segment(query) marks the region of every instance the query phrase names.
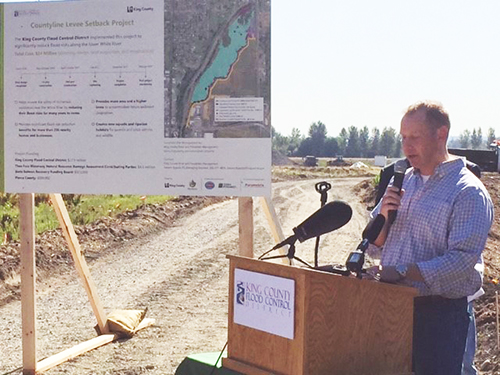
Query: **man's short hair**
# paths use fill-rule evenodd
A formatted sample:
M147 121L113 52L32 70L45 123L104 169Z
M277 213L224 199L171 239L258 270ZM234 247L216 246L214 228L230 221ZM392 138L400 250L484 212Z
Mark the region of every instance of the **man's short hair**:
M421 111L425 114L425 122L429 128L435 131L442 126L446 126L449 131L450 127L450 121L448 113L444 109L441 103L435 102L425 101L416 103L410 106L407 110L404 117L415 114Z

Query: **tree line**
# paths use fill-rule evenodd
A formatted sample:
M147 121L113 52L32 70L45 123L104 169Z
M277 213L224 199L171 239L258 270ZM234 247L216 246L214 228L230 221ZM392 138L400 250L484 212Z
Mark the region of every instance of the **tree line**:
M480 149L486 149L495 139L496 141L495 131L493 128L489 128L486 136L484 139L483 136L482 130L479 126L478 129L474 128L471 133L468 129L461 133L459 137L449 142L449 148L457 148Z
M272 128L273 149L287 156L294 156L303 157L309 155L320 157L333 157L340 155L347 157L353 157L372 158L376 155L383 155L394 158L402 157L401 140L398 132L393 127L386 127L381 130L375 127L370 130L367 126L360 128L353 126L342 128L338 136L328 136L326 125L320 121L310 124L307 136L301 134L299 128L293 128L289 136L283 135ZM448 144L449 148L461 148L486 149L496 139L494 128L489 128L487 137L483 137L481 127L470 131L466 130L457 138L450 139Z

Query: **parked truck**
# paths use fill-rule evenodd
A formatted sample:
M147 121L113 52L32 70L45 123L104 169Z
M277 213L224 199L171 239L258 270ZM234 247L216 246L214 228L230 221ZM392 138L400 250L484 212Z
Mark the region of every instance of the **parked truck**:
M464 156L470 161L476 164L480 167L482 171L500 172L500 139L490 145L490 150L483 150L461 149L448 149L449 153L460 156Z
M311 155L307 155L303 160L304 160L304 166L317 166L318 164L318 160L315 156Z

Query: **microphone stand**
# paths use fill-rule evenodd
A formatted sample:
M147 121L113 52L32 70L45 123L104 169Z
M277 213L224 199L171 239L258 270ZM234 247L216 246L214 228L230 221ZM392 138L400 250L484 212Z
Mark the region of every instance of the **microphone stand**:
M322 182L316 183L315 188L316 191L321 194L320 200L321 204L321 208L322 207L326 204L328 192L331 188L331 184L327 182L323 181ZM314 253L314 265L317 269L318 265L318 258L319 248L320 236L317 236L316 239Z
M292 260L294 259L302 263L308 267L312 269L314 269L314 267L313 267L306 262L299 258L299 257L295 256L295 242L294 242L290 244L287 254L273 256L267 257L262 257L262 256L257 259L262 260L269 260L274 259L285 258L285 257L289 259L290 265L292 265ZM267 253L263 254L264 255Z

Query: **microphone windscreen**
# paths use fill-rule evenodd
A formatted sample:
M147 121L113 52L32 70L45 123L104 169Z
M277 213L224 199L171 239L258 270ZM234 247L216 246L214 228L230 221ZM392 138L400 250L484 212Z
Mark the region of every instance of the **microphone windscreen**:
M385 223L385 218L382 214L378 214L377 216L368 223L362 234L363 239L367 239L370 243L372 243L376 240L383 228Z
M407 163L406 159L399 159L394 165L394 173L396 173L405 174L405 173L408 168L408 161Z
M400 191L402 189L405 173L408 167L408 165L405 159L401 159L396 162L394 166L394 177L393 186L397 187Z
M352 209L347 203L339 200L330 202L319 209L303 222L295 228L293 230L299 241L302 242L308 239L319 236L337 229L343 226L349 222L352 216Z

